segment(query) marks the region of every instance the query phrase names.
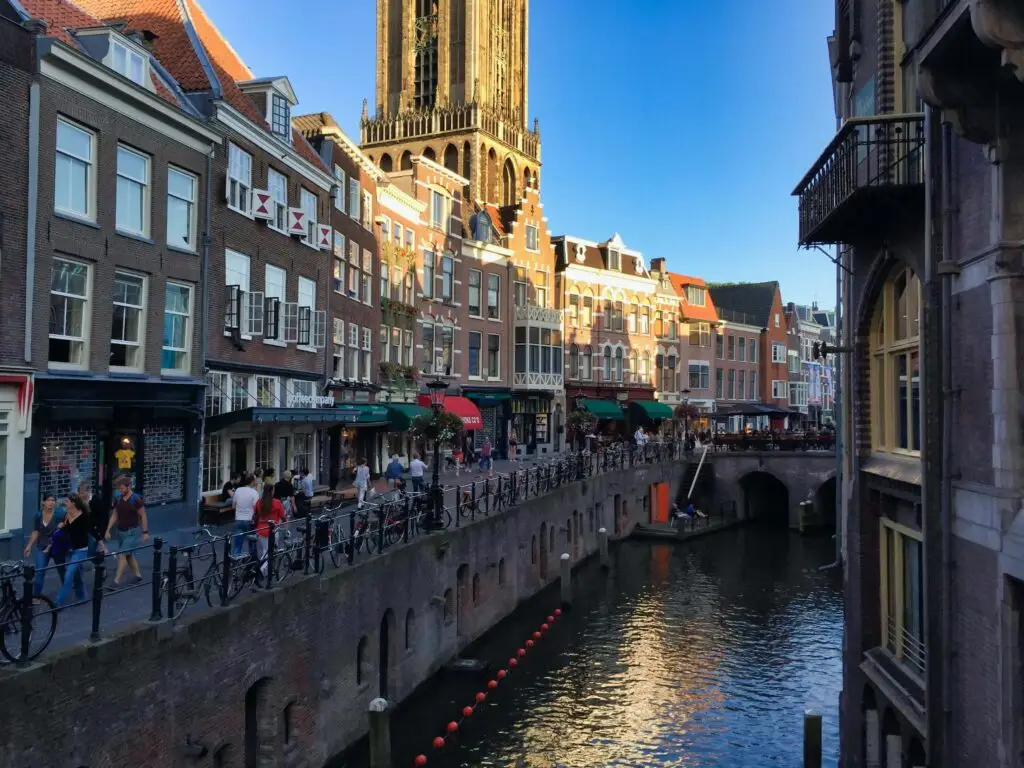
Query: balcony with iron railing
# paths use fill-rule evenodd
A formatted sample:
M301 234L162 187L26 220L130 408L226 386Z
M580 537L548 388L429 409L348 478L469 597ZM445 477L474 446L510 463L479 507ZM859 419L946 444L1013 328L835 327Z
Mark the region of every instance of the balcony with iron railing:
M799 198L799 243L803 246L822 244L852 244L883 239L886 231L896 221L920 221L924 208L924 133L923 114L916 113L850 119L842 127L792 193Z
M475 103L408 111L393 116L369 117L362 119L360 129L360 144L365 148L473 130L480 130L535 160L540 161L540 136L538 130L526 130L518 126L513 118L491 107Z

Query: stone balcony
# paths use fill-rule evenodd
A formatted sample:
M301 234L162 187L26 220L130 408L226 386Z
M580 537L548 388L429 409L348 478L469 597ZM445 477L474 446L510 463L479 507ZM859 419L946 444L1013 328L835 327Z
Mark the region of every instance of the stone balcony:
M561 310L530 305L523 307L515 307L514 319L515 325L524 325L562 331L563 314Z
M864 243L865 239L882 240L889 227L913 214L924 212L924 136L923 113L851 118L840 129L792 193L799 198L799 242L800 246Z

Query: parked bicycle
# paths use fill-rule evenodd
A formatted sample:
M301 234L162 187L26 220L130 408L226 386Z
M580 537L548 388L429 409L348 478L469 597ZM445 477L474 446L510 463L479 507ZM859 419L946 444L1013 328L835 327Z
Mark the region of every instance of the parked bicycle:
M195 545L181 550L178 554L181 558L174 574L174 607L172 618L177 619L191 603L198 601L202 595L210 607L214 607L213 594L220 595L223 582L221 565L218 560L216 543L217 539L208 526L203 526L194 532L193 537L202 540ZM163 575L161 586L161 604L166 604L166 593L171 580L169 569ZM201 579L195 580L195 563L197 561L210 561ZM204 554L204 546L209 546L209 552Z
M39 656L47 647L54 636L57 624L57 614L54 602L45 595L33 595L32 601L27 653L23 645L23 624L25 604L16 592L15 581L24 574L24 565L20 562L0 563L0 653L10 662L30 661Z

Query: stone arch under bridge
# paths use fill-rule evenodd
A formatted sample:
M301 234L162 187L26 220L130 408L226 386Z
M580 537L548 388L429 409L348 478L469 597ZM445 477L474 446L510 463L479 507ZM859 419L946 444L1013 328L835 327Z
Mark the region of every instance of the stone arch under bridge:
M711 489L704 504L725 505L733 503L741 518L775 521L793 528L798 528L800 502L811 501L817 518L827 523L833 522L836 488L836 457L834 452L800 452L771 451L767 452L730 452L708 453L701 474L708 473L713 476L713 482L701 482L698 486ZM691 461L700 460L697 454Z

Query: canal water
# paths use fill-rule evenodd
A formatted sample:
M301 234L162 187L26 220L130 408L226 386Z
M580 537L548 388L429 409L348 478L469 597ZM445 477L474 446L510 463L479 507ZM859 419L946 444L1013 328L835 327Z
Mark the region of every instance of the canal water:
M676 545L629 542L615 548L610 573L590 563L574 575L575 605L546 634L439 753L430 746L493 675L445 672L418 692L393 718L394 766L406 768L423 752L431 768L536 767L596 768L602 766L722 768L795 767L802 765L802 718L806 708L823 713L825 767L838 763L838 701L841 685L842 607L840 571L817 570L834 559L834 543L829 537L807 538L776 528L743 527ZM503 667L559 603L557 590L549 590L528 603L464 655ZM329 764L333 768L366 768L365 745Z

